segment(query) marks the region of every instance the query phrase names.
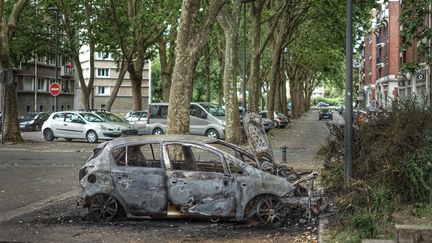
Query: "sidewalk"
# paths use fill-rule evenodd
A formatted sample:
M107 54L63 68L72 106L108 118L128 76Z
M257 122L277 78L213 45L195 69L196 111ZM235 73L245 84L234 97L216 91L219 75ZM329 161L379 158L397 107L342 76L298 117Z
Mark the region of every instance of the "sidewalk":
M268 134L271 142L276 161L281 162L282 160L282 151L281 147L286 146L287 148L287 165L293 167L297 170L318 170L322 167L321 162L316 159L316 155L319 149L325 142L329 134L329 130L327 126L327 122L322 120L318 121L318 112L315 110L310 110L304 114L299 119L291 120L291 123L289 127L282 129L272 129ZM334 113L335 119L340 119L340 117Z

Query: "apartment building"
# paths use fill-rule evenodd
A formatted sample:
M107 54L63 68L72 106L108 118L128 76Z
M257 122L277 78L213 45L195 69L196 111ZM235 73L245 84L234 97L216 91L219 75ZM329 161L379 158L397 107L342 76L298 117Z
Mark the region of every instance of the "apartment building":
M364 50L362 64L362 91L364 95L364 103L367 109L374 110L379 107L389 107L398 96L399 85L398 74L400 66L399 59L399 50L400 40L399 23L400 5L398 0L391 0L381 4L381 10L373 9L371 12L372 16L371 23L371 27L365 36Z
M90 98L90 105L92 109L106 109L107 102L114 88L120 71L115 61L110 53L101 51L95 52L94 69L95 75L92 95ZM111 110L113 112L120 112L124 113L133 110L133 100L131 84L129 73L127 72L125 76L116 98ZM142 100L143 108L146 108L150 100L151 80L151 62L149 61L144 65L142 87ZM86 83L88 83L90 76L90 51L88 46L84 46L80 51L80 60L83 71L83 75ZM76 82L77 84L75 88L75 109L83 109L82 98L82 94L79 82Z
M55 55L50 56L44 56L36 57L28 62L22 63L14 69L14 77L17 81L17 98L18 114L24 114L28 112L53 112L57 108L57 110L68 110L73 108L74 98L74 85L75 87L74 70L73 65L65 58L59 57L59 66L56 67L55 62ZM56 74L56 70L58 73L58 82L61 87L61 94L55 99L49 92L49 87L51 83L55 82ZM55 105L55 100L57 103L57 107Z
M401 72L401 66L414 60L421 61L416 54L416 41L413 41L413 46L405 50L400 49L401 40L400 33L403 27L398 20L402 10L403 5L401 0L390 0L385 2L381 1L381 9L372 9L371 27L365 34L362 58L360 62L361 81L361 89L360 93L364 102L364 108L374 110L379 107L388 108L396 101L402 97L410 96L414 96L419 99L423 99L430 96L430 67L423 62L420 69L414 74ZM425 26L431 26L431 15L425 21Z

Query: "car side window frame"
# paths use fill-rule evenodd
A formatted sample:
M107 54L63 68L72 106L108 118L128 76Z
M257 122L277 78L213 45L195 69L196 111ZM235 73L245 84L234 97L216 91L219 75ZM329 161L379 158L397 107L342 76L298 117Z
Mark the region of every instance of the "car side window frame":
M170 170L172 171L177 170L173 168L173 167L169 157L169 153L167 149L168 144L169 145L177 145L194 147L217 155L219 158L223 168L223 173L221 174L230 175L230 171L228 168L227 162L224 155L220 152L214 149L209 146L198 144L183 142L175 141L177 142L166 142L162 143L162 147L163 159L166 169L166 170ZM198 172L203 172L205 171L193 170L187 170L185 171ZM209 172L212 173L219 173L217 172Z

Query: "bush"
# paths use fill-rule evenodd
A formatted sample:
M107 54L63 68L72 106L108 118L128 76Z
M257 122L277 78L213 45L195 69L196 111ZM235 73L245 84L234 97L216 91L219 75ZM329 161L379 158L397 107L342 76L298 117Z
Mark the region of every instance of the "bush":
M366 212L370 212L375 220L387 220L400 203L415 204L419 202L431 203L432 199L432 143L432 110L423 103L418 103L410 98L399 102L398 106L390 110L385 110L372 114L368 114L367 122L360 126L354 126L353 161L353 170L351 192L345 195L341 195L344 178L344 125L330 124L330 135L325 146L320 149L318 156L324 163L322 174L322 181L325 186L336 195L335 199L340 209L352 214L360 209ZM357 220L350 223L359 223Z

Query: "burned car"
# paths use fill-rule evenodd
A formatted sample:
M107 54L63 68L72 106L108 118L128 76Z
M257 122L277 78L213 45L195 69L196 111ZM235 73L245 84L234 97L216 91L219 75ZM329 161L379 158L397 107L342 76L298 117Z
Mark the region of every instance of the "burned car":
M254 151L259 151L259 156L254 155L233 144L212 138L186 135L176 135L133 137L120 138L100 144L80 171L79 176L81 187L79 196L83 201L83 205L89 209L89 213L98 220L111 220L122 211L129 217L173 218L182 217L205 217L215 220L220 218L238 221L244 221L255 217L265 225L277 226L283 223L287 215L300 208L306 213L316 212L319 207L320 198L314 196L313 184L316 174L312 172L303 178L292 170L280 168L274 163L271 155L266 153L272 149L264 144L268 141L264 131L257 116L250 119L247 128L248 133L253 134Z

